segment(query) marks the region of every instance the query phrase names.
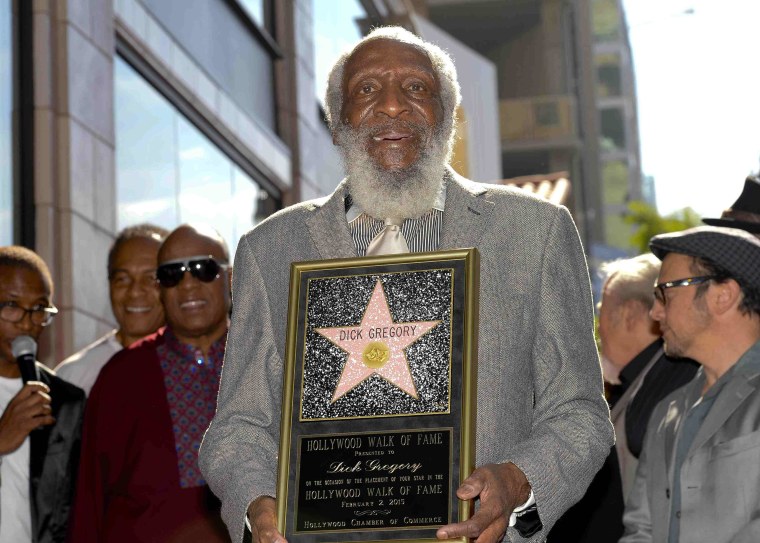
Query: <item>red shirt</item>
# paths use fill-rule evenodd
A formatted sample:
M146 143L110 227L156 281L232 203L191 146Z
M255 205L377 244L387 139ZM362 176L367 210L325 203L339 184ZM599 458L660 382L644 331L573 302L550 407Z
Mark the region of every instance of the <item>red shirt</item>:
M69 541L75 543L197 542L202 543L228 542L229 538L219 515L219 502L205 485L181 488L174 432L165 384L157 349L167 341L163 330L116 354L102 370L87 401L83 432L82 452L73 511L70 522Z

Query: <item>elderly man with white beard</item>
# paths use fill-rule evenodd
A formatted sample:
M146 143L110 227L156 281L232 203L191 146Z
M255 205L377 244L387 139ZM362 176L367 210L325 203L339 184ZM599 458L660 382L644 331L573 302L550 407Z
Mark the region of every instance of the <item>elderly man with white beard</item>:
M344 160L347 177L328 198L300 203L272 216L242 238L236 256L233 284L233 312L216 415L203 441L199 466L222 503L222 513L234 542L243 539L249 522L254 542L284 543L276 527L275 498L290 263L407 251L415 252L477 247L481 257L477 385L476 468L455 492L460 500L479 500L479 508L469 520L439 527L438 539L469 537L481 542L543 540L556 519L582 495L614 441L602 389L601 372L593 336L593 313L586 263L575 226L566 209L513 189L480 184L461 178L447 166L453 139L455 112L461 98L455 68L446 53L401 28L377 28L337 61L329 77L326 102L329 125ZM533 513L521 515L516 530L509 519L515 509Z

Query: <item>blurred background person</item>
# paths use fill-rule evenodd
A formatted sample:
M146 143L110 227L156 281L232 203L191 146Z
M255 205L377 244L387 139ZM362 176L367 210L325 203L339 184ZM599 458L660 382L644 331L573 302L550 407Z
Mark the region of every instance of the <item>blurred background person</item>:
M166 327L117 354L103 369L91 392L84 423L82 456L70 537L70 542L196 542L203 543L226 542L229 538L219 515L219 503L208 488L197 466L197 454L201 439L214 413L226 338L230 305L230 274L228 249L223 239L216 231L184 225L174 230L161 245L156 273L167 321Z
M12 351L12 343L18 336L30 336L36 343L45 326L50 324L57 310L52 304L53 286L51 275L44 261L31 250L16 246L0 247L0 406L2 413L0 422L0 542L17 543L59 543L65 539L79 455L82 417L85 397L83 391L57 377L41 363L36 363L37 380L24 382L17 360Z
M743 230L704 226L651 238L650 248L663 261L655 291L656 301L651 311L652 317L660 323L667 356L692 358L702 366L696 378L661 401L652 414L633 489L626 505L624 543L644 542L695 543L760 542L760 393L760 240Z
M621 472L624 498L628 495L633 482L647 424L655 405L669 393L690 381L697 371L698 365L690 360L675 360L665 355L659 325L649 314L654 301L653 288L660 269L660 262L651 252L628 259L618 260L605 264L602 269L606 276L599 308L599 332L605 379L618 381L610 396L611 418L616 431L616 448Z
M760 179L756 176L747 176L743 189L739 197L730 208L723 211L720 218L704 218L703 222L709 225L731 227L741 229L760 237Z
M157 331L164 323L164 311L159 298L159 292L155 277L159 247L169 231L149 223L127 227L121 231L109 250L107 267L111 305L118 327L60 363L56 368L56 373L64 379L79 386L88 394L102 368L114 354L142 338Z

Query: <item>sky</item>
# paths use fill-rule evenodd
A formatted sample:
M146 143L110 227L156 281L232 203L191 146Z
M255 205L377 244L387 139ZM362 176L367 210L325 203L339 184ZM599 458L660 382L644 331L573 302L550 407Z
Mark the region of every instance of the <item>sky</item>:
M624 0L634 58L643 172L655 178L658 209L663 215L688 206L704 217L716 217L739 197L747 174L760 170L760 0Z

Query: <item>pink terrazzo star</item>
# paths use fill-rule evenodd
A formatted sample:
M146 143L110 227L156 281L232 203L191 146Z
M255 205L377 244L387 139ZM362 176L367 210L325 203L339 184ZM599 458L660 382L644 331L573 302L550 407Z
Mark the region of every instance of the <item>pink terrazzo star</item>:
M331 403L336 401L352 389L375 373L416 399L417 393L405 354L403 350L442 321L433 321L398 323L393 322L383 288L382 283L378 280L359 326L351 326L316 329L314 330L348 353L348 359L335 390Z

